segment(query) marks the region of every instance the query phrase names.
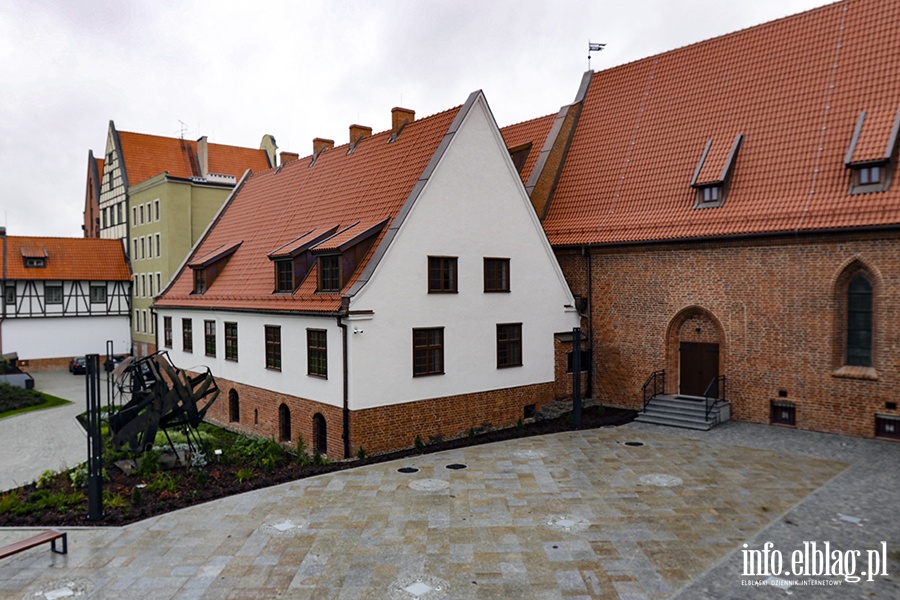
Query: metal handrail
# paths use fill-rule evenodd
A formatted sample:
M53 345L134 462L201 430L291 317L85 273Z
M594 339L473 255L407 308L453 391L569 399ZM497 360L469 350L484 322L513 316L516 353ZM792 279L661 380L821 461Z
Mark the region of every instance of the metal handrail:
M663 393L665 388L665 370L657 370L650 374L642 387L643 401L644 410L652 398L658 394ZM648 398L647 391L652 382L653 386L652 393Z
M711 380L704 393L706 409L706 418L708 421L710 412L718 400L726 401L726 387L727 377L723 375L715 377ZM721 380L721 395L718 393L720 388L719 383Z

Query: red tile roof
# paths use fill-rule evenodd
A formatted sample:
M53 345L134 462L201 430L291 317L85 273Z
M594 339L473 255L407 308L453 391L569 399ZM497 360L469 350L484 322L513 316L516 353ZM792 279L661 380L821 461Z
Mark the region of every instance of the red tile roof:
M544 227L552 244L612 243L900 224L900 186L896 181L888 192L849 196L850 174L844 162L860 112L868 111L856 156L882 155L900 103L900 3L880 0L847 0L594 74ZM693 209L696 193L689 185L707 141L713 139L713 151L727 153L737 133L744 135L725 202L718 208Z
M118 133L127 173L129 185L134 185L167 171L171 177L188 178L201 175L196 141L120 131ZM208 172L233 176L238 180L248 168L259 172L268 169L269 165L265 150L208 143Z
M545 116L500 128L508 150L531 144L531 148L520 174L523 183L527 183L544 143L556 117L555 113Z
M8 236L6 243L7 255L5 259L7 279L14 280L70 280L93 281L126 281L131 279L131 270L126 260L122 243L115 239ZM25 268L23 256L34 257L46 256L46 268ZM4 259L0 245L0 259Z
M230 198L207 235L193 251L187 263L208 254L217 248L243 242L204 295L192 295L193 281L190 271L182 270L171 285L156 301L156 306L206 307L315 312L333 312L341 307L341 293L316 293L317 277L314 265L295 294L275 294L275 268L268 255L282 255L306 241L317 238L319 233L334 228L336 234L359 222L351 231L355 234L385 219L390 221L379 233L373 246L342 292L352 286L412 191L459 111L454 109L409 123L394 142L388 143L392 132L384 132L363 139L352 154L347 154L348 144L324 151L310 168L312 156L289 162L276 169L250 175ZM319 243L324 248L332 245L326 238ZM315 228L316 233L299 239Z

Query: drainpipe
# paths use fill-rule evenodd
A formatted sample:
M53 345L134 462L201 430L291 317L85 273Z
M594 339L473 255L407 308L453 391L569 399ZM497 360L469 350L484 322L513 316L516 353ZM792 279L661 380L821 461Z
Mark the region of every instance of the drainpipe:
M3 347L2 344L2 324L6 318L6 296L7 274L7 242L6 229L5 226L0 228L0 237L2 237L3 243L3 253L2 276L2 286L4 295L2 299L2 318L0 318L0 354L2 354Z
M342 363L343 385L343 431L342 435L344 450L344 459L350 458L350 422L349 399L348 366L348 327L342 320L342 315L337 315L337 324L342 332Z
M582 246L582 253L586 258L586 277L587 291L586 298L587 304L586 311L587 315L586 324L588 343L588 347L590 351L587 369L585 397L593 399L592 386L593 368L595 357L593 350L592 319L592 255L588 246Z

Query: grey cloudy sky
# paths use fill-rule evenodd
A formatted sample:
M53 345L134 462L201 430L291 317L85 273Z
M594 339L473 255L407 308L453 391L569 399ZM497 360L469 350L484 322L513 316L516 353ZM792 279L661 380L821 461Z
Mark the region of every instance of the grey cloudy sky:
M574 98L582 73L587 70L587 41L607 43L605 51L592 55L591 68L599 70L822 5L832 0L448 0L246 1L0 0L0 221L11 235L81 236L88 149L103 157L109 119L121 130L176 137L195 139L206 134L211 142L257 148L263 133L273 133L281 149L308 154L317 135L345 144L352 122L370 126L377 132L390 128L390 108L403 105L422 117L462 103L471 91L483 89L500 126L552 113Z

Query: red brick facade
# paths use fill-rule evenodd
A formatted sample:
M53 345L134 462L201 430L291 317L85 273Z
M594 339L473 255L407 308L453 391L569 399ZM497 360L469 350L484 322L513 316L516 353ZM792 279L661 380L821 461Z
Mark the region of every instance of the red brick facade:
M413 446L417 435L426 443L438 436L450 439L466 433L470 428L511 426L524 416L526 406L535 405L536 411L555 398L556 384L551 382L516 388L460 395L354 411L350 413L351 455L355 456L361 446L369 454ZM220 396L207 414L207 420L244 433L282 440L281 404L285 405L290 412L290 446L296 446L297 436L302 435L308 452L312 453L316 441L313 420L314 414L321 414L325 419L327 435L327 454L334 459L343 458L343 412L341 408L310 400L217 378ZM232 389L238 394L239 420L232 420L229 409Z
M723 241L599 247L591 249L591 309L594 353L593 384L595 396L604 404L640 408L642 383L653 370L666 369L666 392L679 392L679 346L680 342L719 343L719 373L727 376L727 398L732 404L732 418L768 424L772 399L795 403L797 428L868 437L875 436L875 414L900 415L896 408L890 408L900 381L900 232L806 235ZM873 285L873 328L872 367L846 367L847 290L851 277L863 272ZM586 296L587 258L579 251L558 249L557 254L574 294Z

